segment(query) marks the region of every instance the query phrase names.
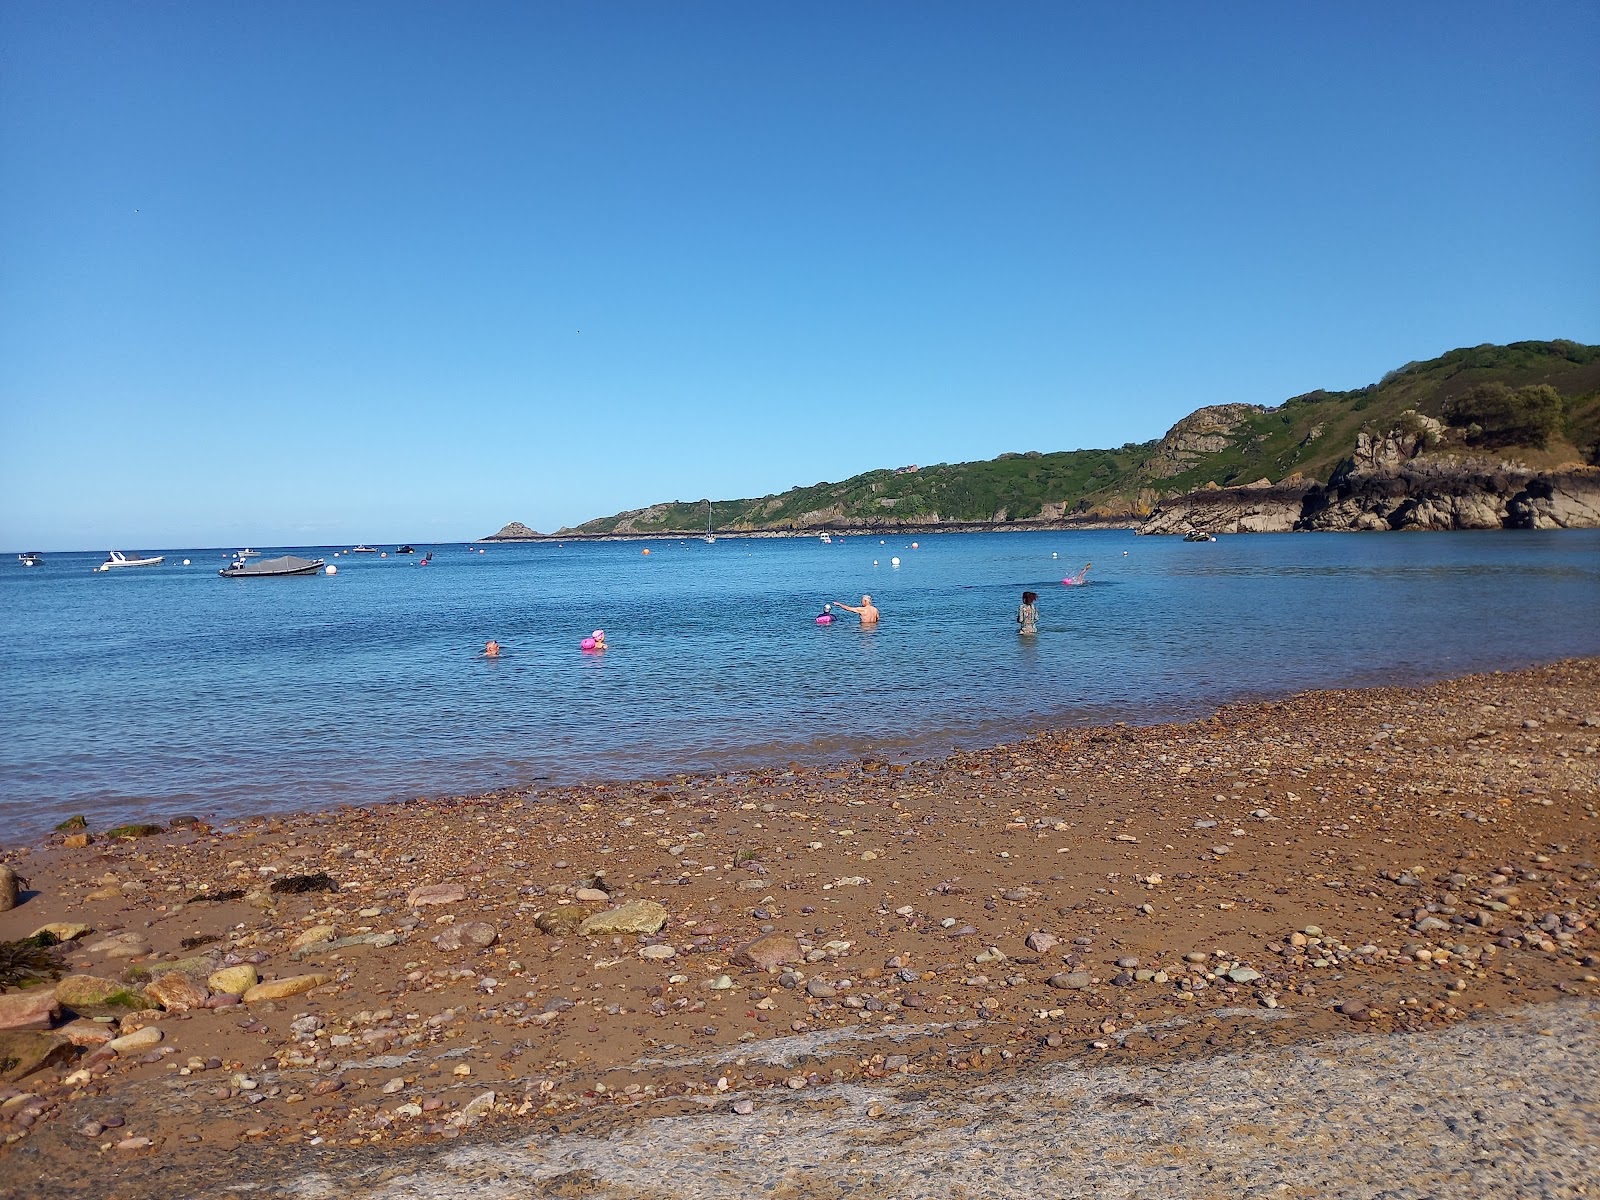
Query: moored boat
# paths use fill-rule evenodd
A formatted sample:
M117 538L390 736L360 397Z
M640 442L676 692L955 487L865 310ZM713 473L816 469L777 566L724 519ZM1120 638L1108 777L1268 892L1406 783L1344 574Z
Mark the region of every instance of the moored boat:
M374 548L361 544L351 549L350 553L361 553L370 554L379 552Z
M39 552L23 552L18 555L18 559L20 564L25 567L32 567L42 565L43 561L43 555Z
M319 573L324 567L324 559L310 560L290 555L251 562L242 558L236 559L230 567L219 570L219 575L226 578L278 577L312 575Z
M164 556L149 556L136 553L130 554L115 550L108 551L108 557L97 569L101 571L105 571L115 567L135 567L156 565L164 562Z

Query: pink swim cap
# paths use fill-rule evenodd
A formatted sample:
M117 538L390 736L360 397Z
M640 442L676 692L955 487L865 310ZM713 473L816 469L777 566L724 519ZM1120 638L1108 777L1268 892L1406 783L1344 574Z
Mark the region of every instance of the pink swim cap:
M604 630L596 629L591 635L594 639L599 640L604 638Z

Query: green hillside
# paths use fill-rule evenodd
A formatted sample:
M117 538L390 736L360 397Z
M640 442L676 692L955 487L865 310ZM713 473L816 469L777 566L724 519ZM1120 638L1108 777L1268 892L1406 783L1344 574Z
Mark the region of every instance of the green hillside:
M1158 500L1204 487L1301 476L1325 482L1350 454L1358 433L1383 434L1404 424L1410 411L1445 422L1446 431L1433 454L1491 452L1542 467L1572 461L1600 462L1600 347L1554 340L1457 349L1430 361L1407 364L1373 385L1347 392L1313 391L1272 408L1232 405L1199 410L1156 441L1126 444L1117 449L1008 454L986 461L928 466L915 471L880 470L759 498L711 502L711 524L719 531L795 530L912 524L1052 521L1075 516L1113 518L1145 514ZM691 534L705 530L708 506L703 500L672 502L590 521L564 533Z

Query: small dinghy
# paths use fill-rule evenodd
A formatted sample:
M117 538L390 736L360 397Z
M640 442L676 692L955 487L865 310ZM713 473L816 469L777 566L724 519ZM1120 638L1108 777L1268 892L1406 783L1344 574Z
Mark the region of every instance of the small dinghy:
M230 567L219 570L219 575L226 578L257 577L280 577L318 574L324 567L324 559L310 560L290 555L255 561L237 559Z

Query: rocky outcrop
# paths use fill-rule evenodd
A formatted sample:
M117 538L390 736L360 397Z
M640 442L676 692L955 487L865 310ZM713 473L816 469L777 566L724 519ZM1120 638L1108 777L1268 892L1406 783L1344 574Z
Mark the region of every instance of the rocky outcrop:
M1204 458L1228 448L1232 444L1233 435L1248 418L1264 411L1261 407L1247 404L1223 404L1199 409L1175 424L1161 440L1145 469L1148 475L1157 479L1173 477L1199 464Z
M543 536L520 522L511 521L496 533L481 540L490 542L499 541L509 541L539 539Z
M1419 457L1401 463L1346 469L1325 486L1306 481L1202 490L1162 503L1140 529L1141 534L1181 534L1197 528L1211 533L1316 531L1349 531L1600 528L1600 468L1574 467L1542 473L1511 463ZM1381 459L1382 447L1371 448Z

